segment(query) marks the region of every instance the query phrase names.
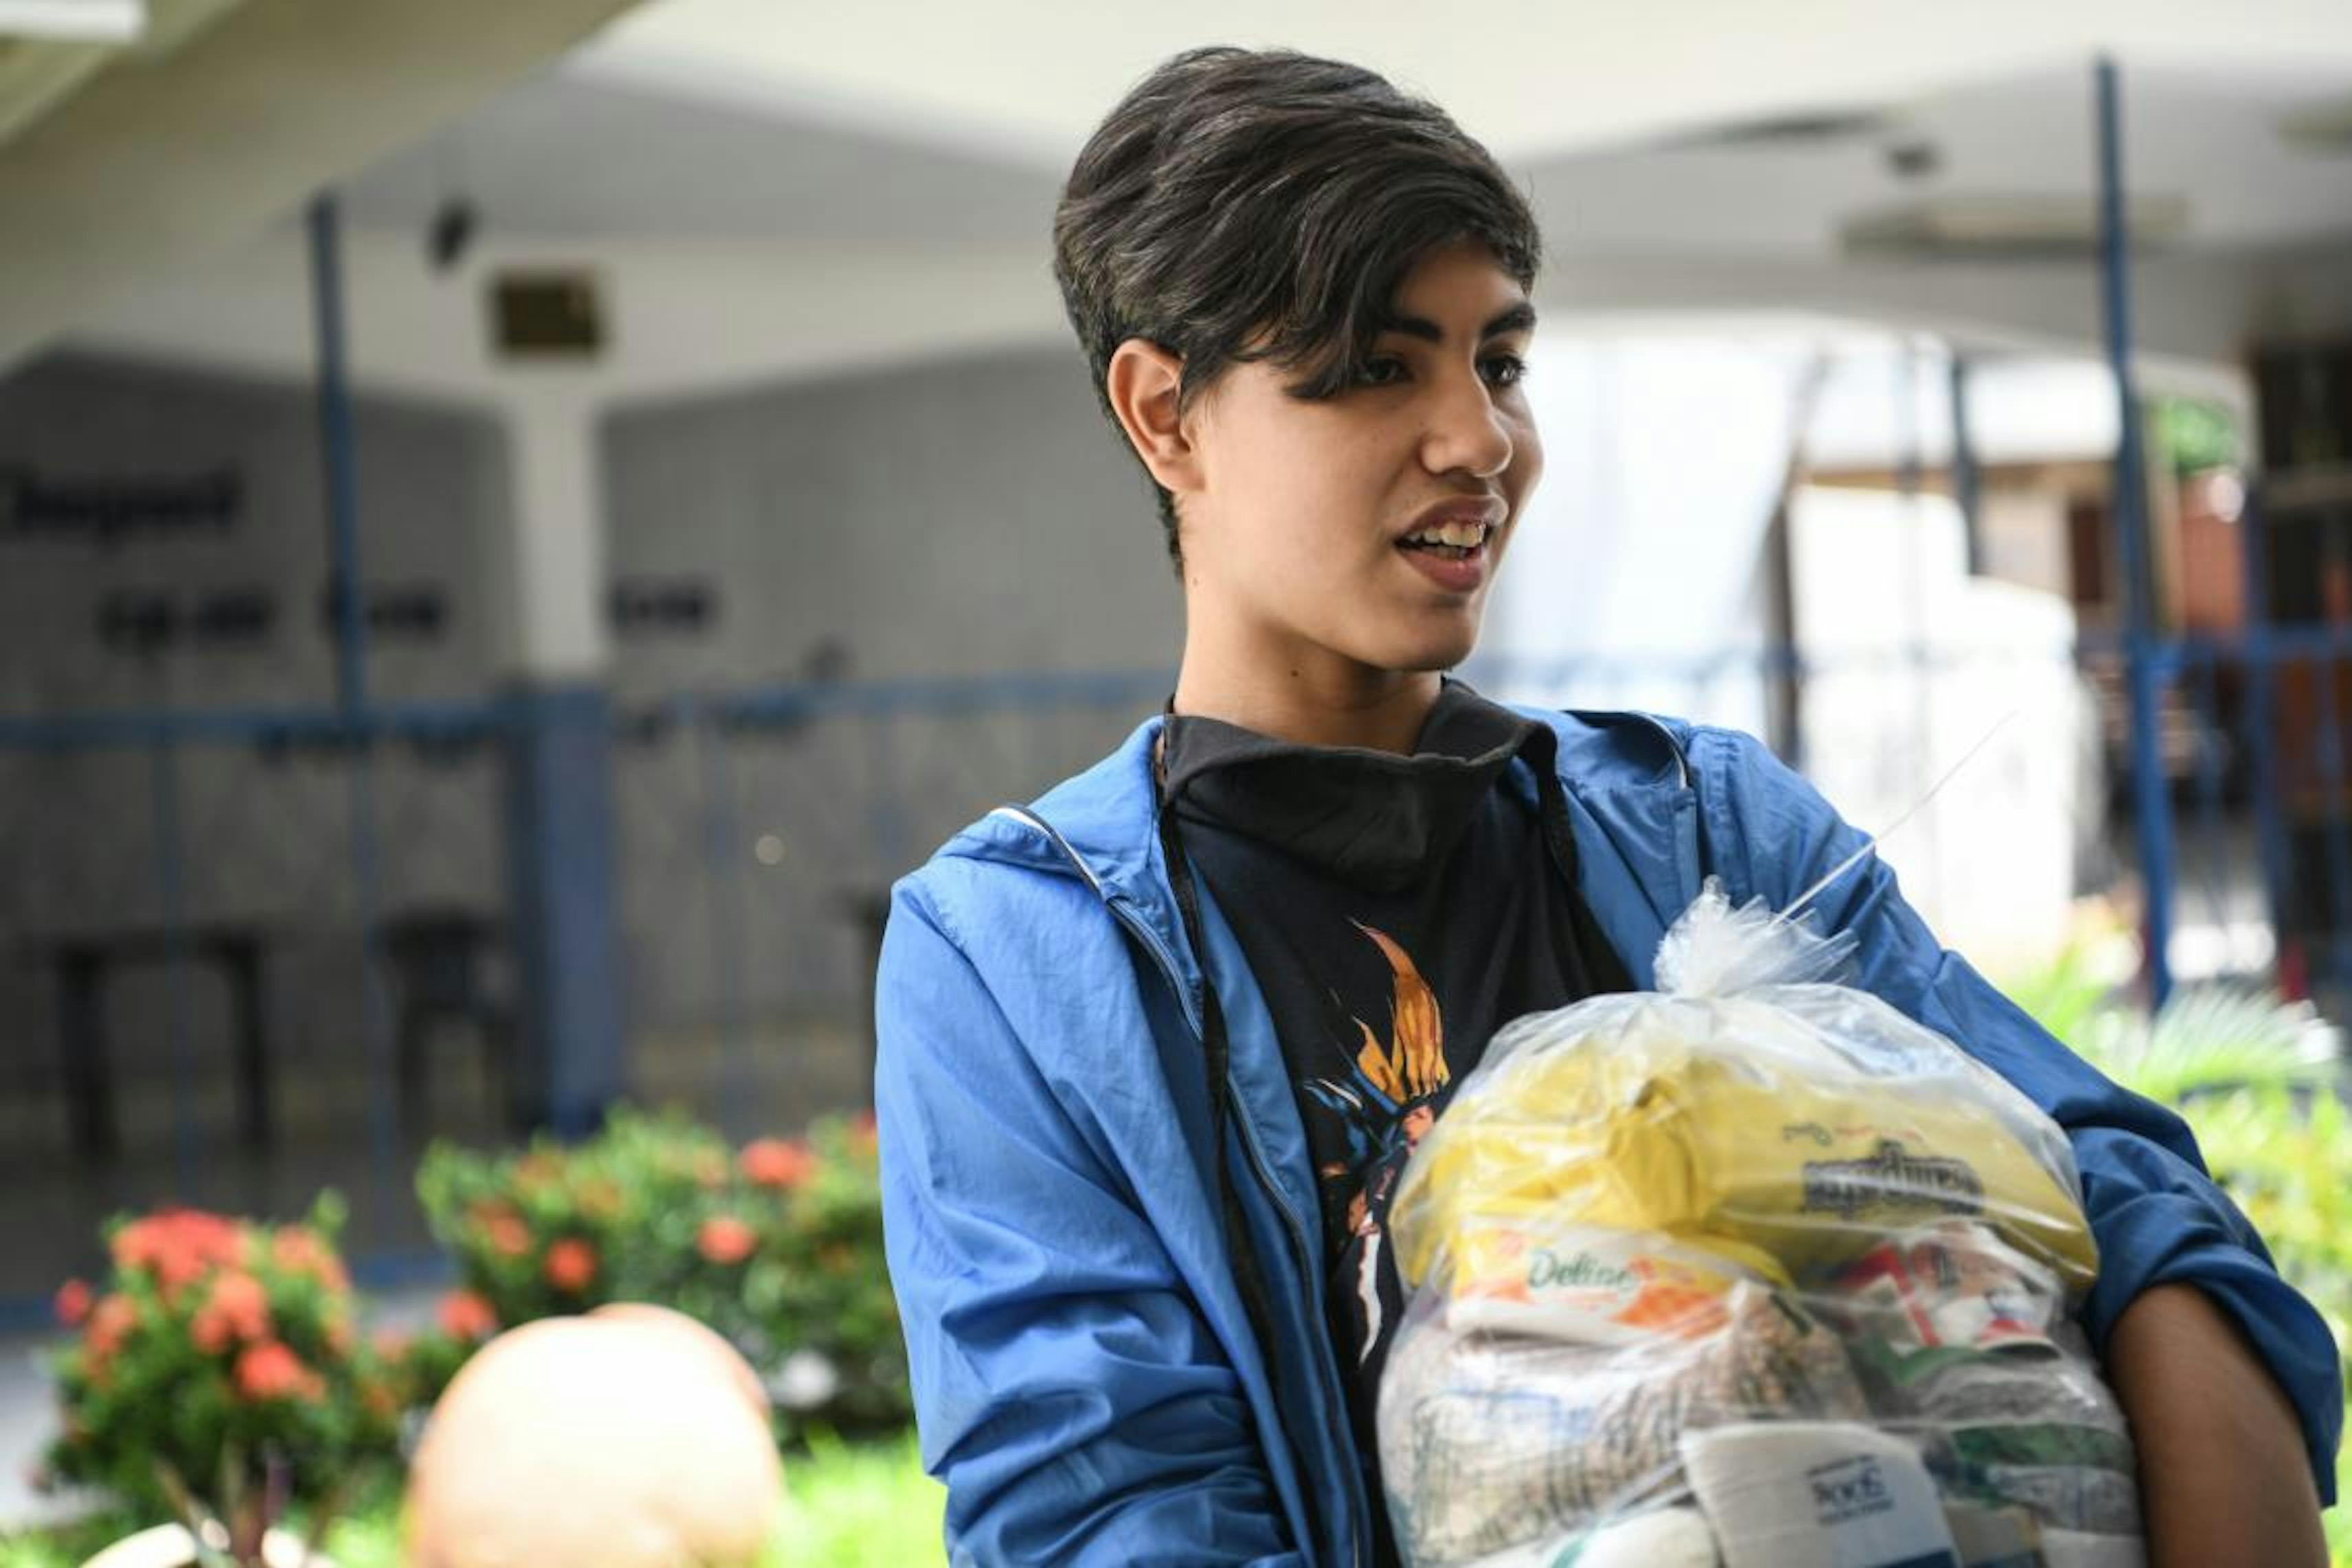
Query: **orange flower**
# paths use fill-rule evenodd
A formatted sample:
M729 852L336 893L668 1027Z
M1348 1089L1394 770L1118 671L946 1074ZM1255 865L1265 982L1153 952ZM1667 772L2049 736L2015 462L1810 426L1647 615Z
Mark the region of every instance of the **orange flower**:
M454 1338L469 1341L485 1339L497 1330L497 1319L493 1308L480 1294L469 1290L457 1290L445 1295L438 1305L436 1316L440 1328Z
M232 1373L236 1387L241 1395L255 1402L287 1398L317 1399L323 1394L323 1382L281 1342L267 1341L248 1348L240 1355Z
M740 1157L740 1166L744 1176L755 1184L788 1190L803 1185L817 1169L817 1158L803 1142L764 1138L746 1145Z
M878 1130L875 1112L869 1109L858 1112L850 1121L849 1135L852 1147L862 1157L872 1157L878 1150Z
M586 1289L597 1274L598 1261L594 1249L585 1241L576 1238L563 1238L550 1246L543 1265L544 1275L549 1283L560 1290L575 1294Z
M564 1163L562 1157L543 1149L522 1156L513 1168L513 1176L518 1185L528 1191L538 1190L552 1184L563 1174Z
M244 1230L235 1222L203 1211L178 1209L161 1211L120 1228L110 1241L114 1261L123 1269L143 1269L152 1274L166 1302L175 1301L180 1290L216 1266L239 1262L245 1248Z
M69 1329L79 1328L89 1315L94 1299L90 1285L78 1279L67 1280L57 1291L54 1300L54 1308L58 1322Z
M698 1249L706 1259L722 1266L730 1266L743 1261L756 1247L758 1238L751 1226L740 1218L730 1215L720 1215L706 1219L699 1227L697 1239Z
M197 1311L191 1321L190 1335L192 1342L200 1352L209 1355L217 1355L226 1352L237 1337L229 1316L216 1305L209 1303Z
M271 1321L268 1293L257 1277L240 1270L223 1271L212 1283L208 1305L223 1316L236 1337L249 1342L260 1341L269 1335Z
M306 1274L334 1290L348 1289L349 1279L339 1258L316 1233L301 1226L285 1226L275 1231L271 1243L271 1257L278 1266L292 1273Z
M577 1182L572 1199L582 1214L593 1220L608 1220L617 1217L624 1205L624 1194L618 1184L608 1176L597 1176Z
M97 1302L90 1314L85 1334L85 1345L92 1358L101 1361L112 1357L138 1322L137 1308L131 1300L119 1293L110 1293Z
M505 1257L519 1258L531 1251L532 1238L529 1226L520 1215L509 1210L494 1209L486 1213L481 1221L486 1238L492 1250Z

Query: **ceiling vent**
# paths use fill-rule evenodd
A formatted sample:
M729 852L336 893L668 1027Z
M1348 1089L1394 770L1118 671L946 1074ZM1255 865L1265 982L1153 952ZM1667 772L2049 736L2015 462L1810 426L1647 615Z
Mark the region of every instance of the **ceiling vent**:
M1843 253L1857 259L2013 261L2088 258L2099 244L2098 204L2088 196L1947 196L1857 215L1843 224L1839 235ZM2126 203L2126 228L2133 246L2158 247L2183 236L2189 228L2189 203L2177 195L2132 197Z
M510 270L495 275L488 287L493 350L502 357L534 359L586 359L594 357L604 346L604 335L600 294L593 274L585 268Z

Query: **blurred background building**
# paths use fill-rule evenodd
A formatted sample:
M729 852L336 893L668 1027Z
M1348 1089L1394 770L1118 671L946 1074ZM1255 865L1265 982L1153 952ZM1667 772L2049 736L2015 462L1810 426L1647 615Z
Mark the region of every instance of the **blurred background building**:
M886 889L959 825L1097 757L1166 694L1181 620L1142 481L1099 418L1047 272L1046 226L1061 174L1099 114L1166 53L1206 39L1291 44L1375 65L1445 104L1533 190L1550 247L1532 381L1551 459L1470 677L1496 694L1579 706L1643 705L1757 730L1866 827L1893 824L1992 735L1885 851L1945 937L1997 974L2023 973L2079 936L2084 898L2115 910L2116 982L2243 976L2320 993L2352 977L2352 29L2339 4L2167 5L1421 8L888 4L808 12L741 0L0 0L0 1306L28 1321L111 1212L167 1200L285 1211L328 1181L350 1194L363 1278L432 1266L406 1183L423 1142L586 1129L614 1100L681 1101L740 1138L866 1098L870 973ZM2099 55L2113 59L2121 184L2103 253Z

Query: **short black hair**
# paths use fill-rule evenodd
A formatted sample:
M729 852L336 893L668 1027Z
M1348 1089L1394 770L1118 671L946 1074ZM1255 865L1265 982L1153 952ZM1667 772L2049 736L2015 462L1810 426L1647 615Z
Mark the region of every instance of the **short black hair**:
M1361 67L1291 51L1210 47L1178 54L1153 70L1111 111L1080 153L1059 199L1055 226L1055 274L1108 416L1108 363L1121 342L1141 337L1181 359L1179 402L1188 404L1234 363L1264 360L1297 374L1290 391L1304 399L1332 396L1357 380L1404 277L1429 250L1465 239L1482 244L1523 289L1531 289L1540 258L1540 237L1530 205L1486 150L1441 110ZM1173 497L1155 485L1171 558L1181 564Z

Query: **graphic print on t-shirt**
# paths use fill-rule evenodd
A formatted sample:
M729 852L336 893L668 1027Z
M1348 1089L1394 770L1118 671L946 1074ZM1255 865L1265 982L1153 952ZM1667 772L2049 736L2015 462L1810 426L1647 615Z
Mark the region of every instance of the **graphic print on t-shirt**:
M1307 1101L1337 1122L1347 1155L1318 1166L1326 1215L1343 1226L1346 1277L1351 1286L1362 1360L1381 1339L1384 1312L1380 1280L1388 1202L1404 1164L1436 1117L1452 1078L1444 1057L1443 1019L1437 999L1403 947L1380 930L1351 921L1385 959L1392 980L1388 1039L1360 1016L1349 1016L1361 1040L1341 1076L1307 1079L1300 1086ZM1335 1041L1335 1055L1347 1055Z

